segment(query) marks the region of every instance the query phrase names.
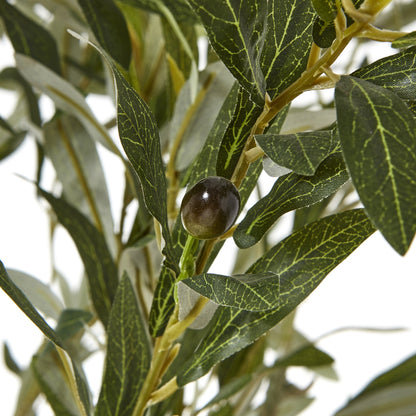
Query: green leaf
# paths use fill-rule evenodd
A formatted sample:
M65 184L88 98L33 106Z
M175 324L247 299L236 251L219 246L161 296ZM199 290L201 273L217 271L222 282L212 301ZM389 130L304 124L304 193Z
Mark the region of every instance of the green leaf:
M16 132L10 124L2 117L0 117L0 128L5 130L15 136Z
M416 47L412 47L394 55L386 57L376 61L371 64L356 71L351 74L355 77L363 79L377 85L390 89L400 97L405 100L416 100L416 62L415 57L416 51Z
M60 63L56 43L54 39L47 30L26 16L13 6L6 0L0 0L0 15L3 19L5 25L10 39L16 52L27 55L40 62L59 74L61 73Z
M416 414L416 398L415 394L416 388L416 382L409 382L411 383L395 384L373 392L349 403L334 415L337 416L390 416L403 415L410 416Z
M20 377L23 373L22 369L20 367L15 360L6 342L4 342L3 345L3 360L8 370L9 370Z
M412 382L416 382L416 355L413 355L403 361L396 366L386 371L378 376L367 385L353 400L354 401L359 399L364 396L377 391L393 385ZM416 405L416 400L414 402Z
M43 313L46 317L50 317L57 320L64 308L64 306L59 298L54 294L49 285L42 282L29 274L16 270L8 269L7 272L12 281L16 284L32 304L35 307Z
M309 52L312 42L312 25L314 13L310 0L296 0L288 2L287 0L271 0L266 2L268 6L267 31L263 50L261 56L261 65L267 84L267 91L271 98L274 98L287 87L300 77L308 62Z
M240 200L240 207L244 207L248 200L253 190L257 186L260 175L263 171L263 163L261 159L260 159L250 164L249 168L239 188Z
M25 295L15 284L10 278L2 262L0 260L0 286L5 292L16 304L43 333L48 338L57 345L64 348L62 341L53 329L48 325L44 319L30 302Z
M69 115L64 114L54 118L43 126L45 145L45 151L54 165L58 178L63 187L63 194L67 202L76 207L83 214L105 235L107 243L113 255L116 251L116 243L114 237L114 225L104 172L95 144L82 124L75 118Z
M108 330L108 341L104 374L102 386L95 413L98 416L108 415L115 416L122 415L131 416L142 385L150 365L150 344L143 320L138 307L133 287L127 274L125 274L120 282L110 315Z
M0 117L0 160L1 160L12 154L16 150L17 150L24 140L26 136L26 131L16 131L10 132L11 127L4 119ZM7 130L5 134L1 134L3 133L2 129Z
M166 53L169 54L169 58L172 59L177 66L181 76L188 80L193 78L193 66L198 59L199 54L197 41L198 35L196 28L196 26L190 25L185 22L182 23L178 21L178 26L189 47L185 46L185 42L178 41L179 39L178 35L172 37L172 24L166 18L161 20L163 31ZM170 72L172 82L173 81L172 72ZM193 12L189 5L189 9L193 14ZM173 15L177 21L177 16ZM192 52L192 56L189 56L190 52ZM232 79L233 77L229 74Z
M257 104L263 105L265 94L265 80L261 70L259 60L265 37L267 10L267 2L259 0L189 0L204 25L213 48L230 71Z
M262 312L249 312L226 307L219 307L210 323L202 332L202 339L191 356L181 367L178 373L178 384L182 386L198 378L210 370L212 366L250 344L274 326L293 310L318 286L328 273L340 263L366 239L375 231L370 221L363 210L348 211L325 218L308 225L291 235L276 245L257 261L247 272L254 274L268 271L280 275L280 304L278 308Z
M194 109L190 117L187 111L188 117L181 117L181 128L185 120L186 126L181 143L176 159L175 163L177 171L182 171L191 164L202 149L207 139L207 134L213 127L215 121L233 83L234 79L222 64L216 64L209 67L204 73L203 84L201 89L198 93L198 106L195 108L196 100L193 104L192 108ZM174 138L178 132L174 132Z
M182 282L199 294L209 299L216 304L249 311L262 311L276 308L279 303L280 288L279 276L268 272L260 274L248 274L236 276L228 276L206 273L201 275L197 275L183 280Z
M209 413L209 416L233 416L233 414L235 414L233 406L228 402L225 403L218 408L217 408Z
M258 117L261 113L261 108L251 101L249 95L244 89L240 87L238 94L237 102L232 120L228 126L219 148L217 162L216 173L220 176L231 178L252 127Z
M222 401L231 397L235 394L242 390L242 389L248 385L248 384L253 378L252 374L246 374L236 378L232 380L228 383L222 386L218 394L205 405L203 409L210 407Z
M73 337L80 331L93 319L93 315L88 311L77 309L66 309L62 311L55 329L56 333L64 340L68 339Z
M311 367L326 366L331 364L335 361L333 358L324 352L317 348L313 344L309 344L302 347L279 359L274 363L273 367L279 367L298 366Z
M118 273L117 268L112 258L102 233L97 230L86 217L62 198L57 198L45 191L39 188L40 194L49 202L57 216L58 220L71 236L76 246L84 264L86 274L88 279L90 295L96 312L99 318L106 328L113 299L115 295L118 282Z
M338 143L338 137L334 137L334 133L328 130L326 131L303 132L299 133L280 135L267 134L255 136L257 143L271 160L279 165L292 170L296 173L310 176L314 175L316 170L323 160L333 152L335 147Z
M179 308L178 318L180 321L186 318L192 310L200 298L199 293L191 289L185 284L180 281L176 287L176 295L177 301ZM198 315L193 321L189 328L194 329L201 329L205 327L211 319L215 312L218 306L215 302L209 301Z
M413 31L395 40L391 43L391 47L393 48L400 49L410 47L415 45L416 43L416 31Z
M186 0L163 0L163 4L167 7L175 18L180 22L187 22L191 24L199 22L197 17L189 5ZM117 0L117 2L129 5L149 11L163 15L165 14L161 10L160 4L160 0Z
M416 163L416 123L412 113L398 96L389 90L358 78L343 76L336 86L335 96L338 118L339 133L343 152L353 183L368 214L375 225L394 249L403 256L406 252L416 231L416 212L414 208L414 200L416 192L416 171L414 167Z
M217 116L205 142L204 146L201 151L191 169L188 182L190 187L191 186L200 180L209 176L214 176L217 174L216 169L216 165L220 144L228 126L231 121L236 104L238 91L238 84L234 83Z
M79 416L79 409L74 399L73 388L59 356L51 344L47 344L32 360L31 366L37 381L51 406L56 414ZM58 321L55 331L61 338L68 347L68 350L74 350L69 343L88 323L92 318L92 314L88 311L69 309L63 311ZM90 414L91 403L90 398L90 393L87 386L85 376L75 360L71 358L71 362L78 391L78 395L82 401L85 411Z
M55 351L50 351L41 355L35 355L32 360L31 367L32 370L43 394L45 395L48 402L53 410L54 414L62 416L79 416L79 411L74 400L74 398L67 379L64 375L64 370Z
M329 9L325 16L316 16L313 25L313 39L316 45L322 48L329 48L332 44L336 37L336 33L334 19L330 19ZM359 9L364 0L351 0L356 9ZM355 21L346 13L346 19L347 27L351 25ZM327 2L329 0L314 0L319 1ZM340 0L337 4L341 4ZM337 8L335 5L335 11Z
M149 329L152 336L157 337L162 335L175 306L174 293L174 287L176 280L175 274L167 267L163 265L153 297L153 300L149 320Z
M67 309L62 311L55 330L58 335L63 339L65 344L68 345L67 351L72 351L70 342L74 337L76 343L80 332L88 325L93 318L93 315L88 311L76 309ZM90 414L91 406L91 393L89 389L86 377L81 366L79 354L75 351L72 355L71 362L79 397L87 413ZM57 392L60 392L59 387Z
M70 83L45 66L29 57L19 54L15 54L16 65L20 73L31 85L47 95L52 99L57 107L70 114L78 118L93 139L100 143L115 154L120 154L108 132L98 121L87 104L83 95Z
M306 131L328 130L328 126L332 126L336 120L336 112L335 108L325 108L318 111L314 111L309 108L301 108L292 107L289 110L282 129L286 133ZM280 132L269 131L266 133L277 134Z
M122 145L132 165L139 177L143 190L145 202L149 211L162 226L162 233L165 240L165 247L166 257L170 267L177 270L177 260L173 248L167 218L167 186L165 172L161 152L160 138L155 119L150 109L112 62L108 60L113 72L116 81L117 91L118 123L118 129Z
M20 87L26 99L30 119L37 127L42 125L40 113L38 102L38 98L33 90L32 86L21 76L16 67L8 67L3 69L0 73L0 81L7 88L7 84L11 81L16 83L18 87Z
M333 21L337 13L337 7L336 0L312 0L313 6L315 10L320 17L322 19L326 22L330 22Z
M280 216L289 211L311 205L319 202L333 193L349 179L341 153L339 152L328 157L320 166L314 176L304 176L293 173L290 173L278 179L275 183L269 194L256 203L248 212L244 219L239 224L233 235L234 240L240 248L247 248L253 245L260 240L265 233L277 220Z
M314 21L312 33L313 33L313 38L314 42L318 47L323 48L329 48L332 44L336 37L335 25L333 21L327 22L322 19L318 16L317 16Z
M114 4L113 0L77 0L82 9L86 19L99 43L112 57L115 61L122 65L127 71L131 57L131 45L127 25L123 15L118 7Z

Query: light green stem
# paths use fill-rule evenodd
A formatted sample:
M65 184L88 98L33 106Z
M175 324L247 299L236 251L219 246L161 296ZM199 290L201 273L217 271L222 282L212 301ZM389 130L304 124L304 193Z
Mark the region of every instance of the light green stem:
M181 271L176 281L180 281L189 277L191 277L194 272L195 268L194 255L196 249L198 245L199 240L195 238L188 234L184 249L181 258L180 263L180 267Z

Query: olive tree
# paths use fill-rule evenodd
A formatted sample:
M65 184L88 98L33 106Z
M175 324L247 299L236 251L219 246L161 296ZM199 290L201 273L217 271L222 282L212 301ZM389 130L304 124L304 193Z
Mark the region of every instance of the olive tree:
M43 394L55 415L275 415L295 415L311 403L308 391L289 385L286 375L288 367L330 368L335 360L294 329L292 320L297 307L332 271L372 234L378 231L398 254L406 254L416 231L416 87L416 35L395 28L392 7L403 7L403 25L415 17L414 3L391 5L389 0L25 0L0 0L2 31L14 47L16 65L2 70L0 84L18 93L18 105L9 119L0 119L0 159L5 159L26 140L36 140L38 170L30 181L50 218L52 242L58 229L64 228L73 240L85 270L77 294L67 290L72 271L59 271L52 263L52 285L36 300L33 276L0 265L0 286L46 337L26 369L18 368L11 351L5 346L5 363L23 380L15 414L34 415L34 400ZM366 388L339 410L338 415L387 414L416 414L416 354L370 382ZM114 216L105 178L112 174L104 169L100 155L105 150L123 166L121 209ZM220 391L212 400L197 408L184 399L184 387L208 374ZM94 399L90 387L91 376L82 368L86 358L99 350L104 354L101 386ZM232 273L214 273L210 267L228 239L236 254ZM114 115L101 124L87 101L92 95L114 99ZM396 49L369 62L364 53L379 42L387 42ZM45 160L54 167L55 185L47 189L43 181ZM45 95L55 104L53 117L46 117L38 104ZM314 103L300 109L298 97L315 90ZM85 337L105 331L105 344L85 342ZM258 183L266 173L274 183L264 195ZM291 219L291 232L281 237L281 218ZM264 392L261 401L252 400L262 385ZM275 352L273 364L264 360L269 351ZM361 50L360 62L353 58Z

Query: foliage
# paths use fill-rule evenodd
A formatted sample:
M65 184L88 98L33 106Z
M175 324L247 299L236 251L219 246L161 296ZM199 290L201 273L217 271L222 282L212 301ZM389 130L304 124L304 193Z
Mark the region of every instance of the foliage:
M65 228L75 243L84 266L84 281L77 296L91 299L77 309L64 292L62 299L33 277L0 265L0 286L49 340L40 346L28 369L19 368L5 344L5 363L23 380L16 415L33 415L33 402L43 393L56 415L171 415L175 414L248 415L297 414L312 401L307 392L286 384L286 369L295 365L316 370L333 366L334 359L295 332L289 316L323 279L377 229L400 255L406 254L416 232L415 196L416 192L416 35L375 27L373 23L390 1L311 0L70 0L63 2L44 0L0 1L1 30L14 47L16 66L1 70L0 86L17 92L19 103L9 119L0 119L0 159L14 153L24 141L36 138L39 166L34 183L39 198L49 203L53 238L58 225ZM230 179L239 190L242 207L238 224L217 239L199 240L187 235L181 223L179 209L182 192L203 178L216 175ZM416 414L415 355L375 379L337 414L342 415ZM94 352L83 337L99 327L106 332L105 358L101 388L95 403L82 364ZM347 46L356 45L360 43L390 42L397 51L355 68L350 61L341 75L330 69ZM125 181L121 212L114 218L100 153L104 147L123 167ZM309 128L284 125L287 117L299 110L291 102L308 90L329 90L329 103L317 102ZM202 408L186 407L182 388L208 373L220 388L218 395ZM209 272L226 239L233 239L237 253L233 276ZM92 94L114 98L114 118L100 124L86 100ZM267 195L260 195L251 206L244 206L257 188L263 171L277 178ZM58 188L42 189L43 163L47 159L54 166ZM284 239L276 239L281 217L289 212L294 220L292 232ZM38 105L44 94L54 101L54 116L47 120ZM264 379L269 385L263 402L255 405L252 400ZM273 365L265 365L264 356L272 349L276 357ZM268 340L281 328L280 346ZM284 407L296 392L296 406ZM207 51L197 45L201 39L208 40ZM127 210L134 211L134 221L127 222ZM310 108L303 108L300 117L311 115Z

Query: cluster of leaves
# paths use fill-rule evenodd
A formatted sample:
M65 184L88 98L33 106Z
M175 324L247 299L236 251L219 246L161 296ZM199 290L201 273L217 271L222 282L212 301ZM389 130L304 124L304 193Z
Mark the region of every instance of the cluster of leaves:
M53 229L62 225L72 237L85 267L85 278L77 294L67 294L64 276L55 276L61 283L63 301L34 277L0 266L0 286L51 341L40 347L29 369L20 369L5 346L7 366L23 379L16 415L32 415L34 399L43 392L56 415L170 415L184 412L183 387L209 372L219 385L219 395L193 414L205 410L214 415L248 414L253 415L297 414L312 401L305 392L287 384L285 374L288 366L303 366L319 371L332 365L333 359L297 333L291 323L292 312L336 266L377 229L398 253L405 254L415 234L416 156L416 46L415 35L377 29L371 24L388 1L367 1L243 0L69 0L64 2L22 0L15 4L0 0L2 29L14 47L16 66L1 71L0 84L19 93L17 108L8 120L0 119L0 155L2 159L14 152L28 135L36 138L39 166L35 181L39 197L51 204ZM225 239L190 242L178 216L178 191L212 174L231 179L239 189L243 208L263 172L281 171L269 193L254 203L228 235L239 249L233 277L209 273L209 269ZM396 414L415 414L415 356L373 381L338 414L385 414L378 401L393 397ZM391 42L398 52L342 76L333 73L330 66L355 37ZM98 400L94 404L82 363L93 351L86 347L82 337L100 324L106 331L105 368ZM300 127L299 119L309 112L296 113L297 125L289 126L291 101L308 89L335 88L334 99L308 128ZM98 148L105 147L125 168L125 187L119 224L115 225ZM85 99L89 94L112 95L114 87L117 112L104 126L99 122ZM41 187L44 158L51 160L63 193L57 196ZM294 211L293 232L283 240L271 243L270 234L283 214ZM45 121L38 104L43 94L53 99L56 111L51 119ZM252 399L262 380L270 382L264 401L254 409ZM273 365L265 366L263 357L272 348L278 355ZM364 208L351 210L351 194L355 188L359 199ZM201 57L198 36L209 39L208 53ZM125 221L128 208L136 209L132 227ZM115 124L123 150L113 138ZM198 71L200 59L207 58L207 67ZM80 35L88 32L91 44ZM57 322L54 329L44 318Z

